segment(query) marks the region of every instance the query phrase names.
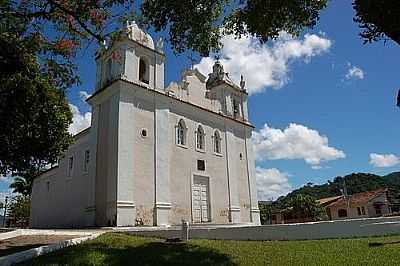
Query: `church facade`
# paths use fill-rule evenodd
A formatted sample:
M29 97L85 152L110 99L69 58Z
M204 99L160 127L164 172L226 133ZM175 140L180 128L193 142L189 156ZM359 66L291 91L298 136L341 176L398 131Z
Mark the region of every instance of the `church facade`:
M180 224L182 219L192 223L235 224L245 223L260 224L260 219L256 193L255 160L251 142L252 126L248 119L247 94L243 80L239 86L233 83L218 60L207 78L195 69L182 72L182 82L164 87L164 61L163 44L160 39L155 46L150 35L144 32L134 23L128 23L121 36L108 47L98 51L96 57L96 91L87 101L92 109L91 127L76 135L75 141L65 153L57 166L45 172L34 180L31 203L31 227L70 227L155 225L162 226Z

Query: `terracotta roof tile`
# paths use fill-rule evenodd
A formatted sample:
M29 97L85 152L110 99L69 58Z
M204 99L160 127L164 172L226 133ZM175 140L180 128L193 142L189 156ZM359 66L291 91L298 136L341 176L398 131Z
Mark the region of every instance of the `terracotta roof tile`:
M328 203L332 203L332 202L337 200L343 197L343 195L338 195L340 196L335 196L326 198L322 198L318 200L321 205L323 205Z
M382 188L384 189L379 189L372 191L363 192L354 194L349 196L346 200L342 195L341 198L334 202L327 205L328 207L337 206L343 206L347 205L347 200L349 200L350 207L351 206L355 206L368 203L369 201L382 194L383 193L387 192L387 188Z

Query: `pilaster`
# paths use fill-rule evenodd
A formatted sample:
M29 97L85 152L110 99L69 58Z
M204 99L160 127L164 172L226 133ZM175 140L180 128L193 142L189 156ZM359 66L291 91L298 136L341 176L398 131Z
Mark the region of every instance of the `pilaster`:
M227 171L229 192L229 196L230 200L229 205L229 211L230 223L241 223L240 205L238 187L238 180L237 171L235 171L235 157L236 153L235 148L236 147L234 139L234 134L231 127L226 126L225 133L225 142L227 166Z
M92 107L92 116L90 132L90 137L89 152L90 150L89 159L89 168L87 182L87 189L88 187L87 196L87 201L85 209L86 217L86 226L95 226L95 210L96 212L95 204L96 206L95 199L96 173L97 153L98 127L99 111L99 107L100 106L96 105Z
M246 128L246 140L245 138L246 144L247 162L249 191L250 203L251 206L250 211L250 218L251 222L257 225L261 224L260 223L260 213L258 205L257 192L256 182L255 159L254 155L253 146L251 140L252 129L250 127Z
M159 226L165 226L170 224L169 219L171 206L170 199L170 166L171 138L169 130L169 102L166 100L155 98L155 109L154 113L155 117L155 129L154 133L155 145L155 187L155 224Z
M129 88L123 87L120 90L119 110L118 141L118 167L117 190L117 200L116 204L117 212L117 226L135 226L136 214L134 198L134 179L133 175L135 166L134 161L135 160L134 156L135 140L134 136L136 128L135 129L134 112L134 94L129 91Z

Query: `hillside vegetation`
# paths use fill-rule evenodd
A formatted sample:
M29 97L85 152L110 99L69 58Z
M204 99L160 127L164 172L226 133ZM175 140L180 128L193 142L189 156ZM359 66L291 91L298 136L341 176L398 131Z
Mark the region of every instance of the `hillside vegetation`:
M395 202L400 198L400 172L394 172L387 175L381 176L368 173L353 173L349 175L336 177L333 180L321 185L316 185L309 183L302 187L293 191L287 195L279 198L277 200L274 204L276 207L288 205L286 204L298 195L308 195L317 199L335 196L342 195L342 190L344 186L344 182L346 184L347 192L350 195L361 192L375 190L381 188L386 188L390 189L390 194Z

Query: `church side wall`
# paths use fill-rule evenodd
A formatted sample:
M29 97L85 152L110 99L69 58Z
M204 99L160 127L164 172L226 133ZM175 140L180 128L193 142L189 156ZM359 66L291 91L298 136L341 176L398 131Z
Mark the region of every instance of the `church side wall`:
M70 147L61 160L59 166L45 173L41 176L35 179L32 190L31 217L31 226L35 228L72 227L81 227L86 225L86 215L85 210L87 199L86 195L88 174L84 170L84 152L89 149L88 133L78 139ZM73 169L70 177L68 174L68 161L72 155L74 159Z

